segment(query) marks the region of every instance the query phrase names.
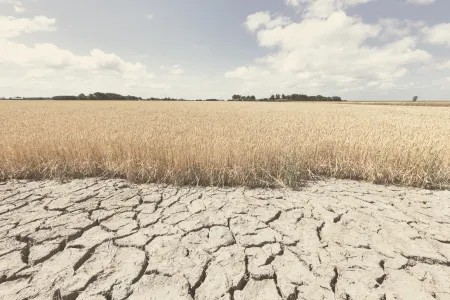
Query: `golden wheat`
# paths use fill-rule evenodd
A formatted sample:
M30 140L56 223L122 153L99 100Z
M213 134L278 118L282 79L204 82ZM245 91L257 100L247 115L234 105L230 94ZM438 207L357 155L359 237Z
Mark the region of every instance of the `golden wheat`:
M138 182L153 182L177 184L271 186L294 186L303 181L319 176L363 180L379 183L390 183L422 187L448 187L450 182L450 109L433 107L367 106L344 104L312 103L241 103L157 102L108 102L0 101L1 134L0 139L0 180L13 178L28 179L100 177L119 177Z
M450 107L450 101L421 101L417 102L407 101L409 102L401 101L389 101L383 102L379 101L375 102L367 101L349 101L343 103L347 104L368 105L384 105L405 106L423 106L446 107Z

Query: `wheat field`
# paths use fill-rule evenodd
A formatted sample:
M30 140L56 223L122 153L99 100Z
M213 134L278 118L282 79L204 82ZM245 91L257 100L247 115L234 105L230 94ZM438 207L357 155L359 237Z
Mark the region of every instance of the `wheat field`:
M423 106L444 107L450 107L450 101L420 101L416 102L408 101L409 102L401 101L380 101L376 102L370 101L347 101L344 103L348 104L365 105L384 105L405 106Z
M152 182L182 185L248 186L255 187L296 186L305 180L327 177L362 180L384 184L395 184L419 187L448 187L450 182L450 109L445 107L387 106L317 103L138 102L16 101L0 101L0 180L17 179L65 179L89 177L125 178L137 182Z

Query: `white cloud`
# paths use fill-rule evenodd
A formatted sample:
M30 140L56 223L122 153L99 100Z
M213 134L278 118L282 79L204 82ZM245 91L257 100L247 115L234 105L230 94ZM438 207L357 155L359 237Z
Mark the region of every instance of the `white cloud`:
M112 53L106 53L98 49L94 49L87 55L81 56L75 54L68 50L62 49L51 43L45 43L37 44L32 47L4 39L0 39L0 56L4 62L12 63L25 68L34 69L75 69L97 71L110 71L118 73L128 77L137 78L149 76L146 67L139 63L134 63L127 62L118 56Z
M25 8L24 7L19 5L15 5L14 7L14 11L17 13L21 13L25 11Z
M31 19L0 16L0 55L2 63L6 63L16 65L25 68L32 73L27 73L27 76L35 76L34 70L59 70L63 69L76 70L84 70L100 72L113 72L121 75L126 79L151 78L152 74L147 72L147 68L143 65L139 63L131 63L124 60L118 56L112 53L107 53L99 49L94 49L87 55L77 55L69 50L62 49L51 43L39 43L32 46L28 46L9 39L20 35L24 33L54 31L56 20L42 16L35 17Z
M444 62L440 64L439 64L436 66L438 70L442 70L449 69L450 71L450 60Z
M181 67L180 65L176 65L172 66L169 70L169 74L172 75L176 76L180 75L184 73L184 71Z
M406 3L411 4L423 5L427 5L431 4L435 2L435 0L407 0Z
M350 43L359 44L368 38L377 36L380 30L379 26L364 24L359 18L347 16L343 11L334 12L327 20L313 19L306 19L298 23L292 23L284 27L266 28L259 30L257 34L259 43L262 46L270 47L271 46L279 46L286 50L298 49L306 47L320 48L323 44L329 47L344 46Z
M300 0L286 0L286 4L289 5L296 7L300 5Z
M42 78L54 73L54 70L50 69L45 69L45 68L43 69L33 69L29 70L26 72L24 77L27 78Z
M445 45L450 48L450 23L441 23L443 24L438 24L432 27L427 27L422 29L422 33L424 34L424 41L430 44L435 45Z
M261 27L272 28L282 26L291 23L290 19L288 18L279 16L273 19L270 14L270 13L266 11L264 12L259 12L248 16L246 21L244 24L249 31L254 32L257 30Z
M331 13L327 19L305 18L299 22L284 23L277 26L267 26L273 19L267 19L267 13L257 14L259 22L254 22L252 27L248 26L248 18L245 24L253 30L261 47L268 47L274 49L273 53L257 60L254 64L238 67L225 73L226 78L237 78L253 82L259 81L261 87L291 88L295 89L299 87L314 90L314 88L326 86L330 88L346 89L359 88L365 85L373 87L388 87L409 73L409 66L416 64L422 64L432 61L432 56L427 52L417 48L417 39L409 34L411 29L421 25L411 21L383 20L376 24L365 24L361 18L349 16L343 10L338 10ZM383 36L391 38L378 46L374 46L370 41L378 40Z
M261 68L253 66L242 66L244 67L239 67L231 71L225 73L225 77L230 78L237 78L247 80L253 80L260 79L270 74L270 72Z
M364 4L375 0L286 0L286 4L294 7L298 9L303 13L304 17L311 18L326 18L335 11L340 10L344 10L349 7L361 4Z
M389 41L394 39L398 39L407 36L416 36L420 31L420 30L426 26L425 22L421 21L407 20L402 20L391 18L387 18L383 19L379 19L378 24L381 29L381 31L377 38L378 38L380 42L384 42Z
M13 6L15 12L17 13L21 13L25 11L25 7L24 9L22 2L17 0L0 0L0 4L3 3L9 4Z
M55 26L56 20L52 18L48 18L44 16L37 16L31 19L27 18L17 18L9 16L0 16L0 39L4 38L3 39L15 37L23 33L30 33L40 31L55 31Z
M151 14L146 14L145 17L146 19L151 20L153 19L153 15Z
M161 66L160 67L161 70L167 72L169 75L178 76L184 73L184 71L180 65L179 64L168 67L167 67L163 65Z

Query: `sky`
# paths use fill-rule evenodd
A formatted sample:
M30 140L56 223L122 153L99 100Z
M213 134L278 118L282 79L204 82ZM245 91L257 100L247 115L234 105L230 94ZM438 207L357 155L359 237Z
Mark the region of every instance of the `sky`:
M82 93L109 92L146 97L169 97L190 99L209 98L229 99L233 94L254 95L259 98L278 93L339 96L347 100L411 100L414 95L421 100L450 100L450 0L444 0L156 0L0 0L0 97L74 95Z

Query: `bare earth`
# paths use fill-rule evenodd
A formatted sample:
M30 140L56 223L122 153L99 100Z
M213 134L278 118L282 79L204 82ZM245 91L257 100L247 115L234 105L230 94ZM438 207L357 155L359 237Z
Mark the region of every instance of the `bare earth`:
M103 180L88 179L61 184L53 181L0 183L0 299L56 299L59 294L66 300L151 299L354 299L395 300L428 299L450 299L450 191L431 191L408 188L388 187L350 181L330 180L311 184L300 191L235 188L179 188L157 185L133 185L121 180Z

